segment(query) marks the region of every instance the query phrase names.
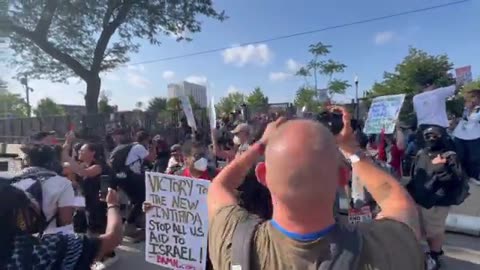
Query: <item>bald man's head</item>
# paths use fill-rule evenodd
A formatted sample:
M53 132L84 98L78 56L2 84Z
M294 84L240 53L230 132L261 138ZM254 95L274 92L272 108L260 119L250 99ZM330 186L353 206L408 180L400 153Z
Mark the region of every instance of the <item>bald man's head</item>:
M273 197L277 200L281 200L285 205L293 204L300 206L309 203L322 204L324 203L329 204L333 203L338 183L338 169L340 165L338 155L338 151L333 134L324 126L317 122L309 120L293 120L287 122L281 126L275 136L269 140L266 151L266 183L271 192Z

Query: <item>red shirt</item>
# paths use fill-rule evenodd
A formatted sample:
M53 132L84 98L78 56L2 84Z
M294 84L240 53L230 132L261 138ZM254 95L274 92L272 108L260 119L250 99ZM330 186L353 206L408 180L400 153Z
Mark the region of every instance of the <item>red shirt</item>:
M350 171L345 167L341 167L339 170L339 185L340 187L344 187L347 186L350 178Z
M396 144L397 143L393 143L390 148L390 152L391 158L389 164L400 177L401 175L401 167L402 159L404 154L404 150L399 149ZM385 135L382 130L382 132L380 135L380 144L378 148L378 160L387 162L387 158L386 147Z
M204 171L200 177L192 177L192 176L188 168L185 168L183 172L182 176L188 177L201 179L205 180L209 180L209 181L213 180L213 176L210 175L209 170ZM215 173L215 175L218 174L218 170L216 170Z

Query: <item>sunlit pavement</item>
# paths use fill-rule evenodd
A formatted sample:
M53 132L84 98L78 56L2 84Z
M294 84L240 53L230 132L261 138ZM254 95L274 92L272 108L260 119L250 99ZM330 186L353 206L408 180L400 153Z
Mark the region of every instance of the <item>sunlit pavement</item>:
M444 269L455 270L480 270L480 238L456 234L447 234L446 244L444 249L446 253L444 257ZM145 262L144 257L144 243L136 244L130 244L126 243L118 248L118 252L120 259L108 269L129 270L157 270L166 269Z

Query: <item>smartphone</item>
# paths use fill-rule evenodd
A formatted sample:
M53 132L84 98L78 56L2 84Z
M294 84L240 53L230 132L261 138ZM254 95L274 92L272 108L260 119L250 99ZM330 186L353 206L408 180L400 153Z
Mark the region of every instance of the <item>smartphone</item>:
M101 175L100 180L100 193L99 191L100 200L105 200L109 188L112 188L112 179L110 175Z

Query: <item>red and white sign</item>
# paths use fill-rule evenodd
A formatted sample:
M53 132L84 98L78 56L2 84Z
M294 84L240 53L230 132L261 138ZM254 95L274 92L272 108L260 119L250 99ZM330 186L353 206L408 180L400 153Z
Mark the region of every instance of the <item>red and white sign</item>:
M456 78L457 84L466 84L472 82L472 75L471 66L465 66L463 67L462 67L455 69Z
M372 220L372 212L370 208L370 206L363 206L363 207L359 209L355 209L351 208L348 210L348 220L350 224L356 224L361 223L368 222Z

